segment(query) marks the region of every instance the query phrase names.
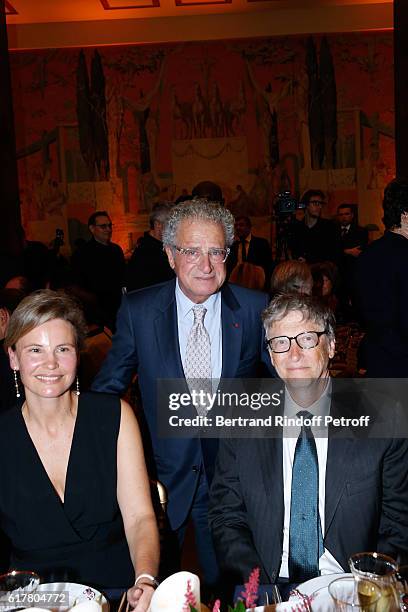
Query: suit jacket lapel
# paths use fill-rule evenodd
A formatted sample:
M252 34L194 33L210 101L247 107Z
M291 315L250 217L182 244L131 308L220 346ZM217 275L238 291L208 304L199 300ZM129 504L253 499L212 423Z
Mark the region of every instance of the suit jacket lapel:
M325 505L325 535L328 531L333 520L338 505L343 492L348 474L348 468L352 452L352 447L355 440L336 437L333 428L329 428L328 451L327 457L326 472Z
M330 527L342 494L343 494L353 457L354 445L355 439L352 428L347 429L348 437L345 437L344 432L341 428L330 426L328 433L328 448L326 468L325 509L325 535ZM353 386L345 385L342 380L338 386L333 379L332 401L330 414L336 418L342 417L351 418L358 416L358 395Z
M221 295L222 299L221 308L222 336L222 378L233 378L238 368L241 353L242 333L242 316L240 312L240 306L228 285L224 285L221 291Z
M157 297L155 305L158 311L155 321L155 328L157 345L160 352L160 363L164 364L164 372L168 378L184 378L184 373L182 365L179 344L176 301L175 296L175 281L165 285L160 293Z
M267 546L265 546L264 555L266 555L265 564L265 569L271 573L271 568L279 569L283 540L284 504L283 477L283 456L282 437L269 439L257 440L256 448L259 455L259 462L255 463L261 466L263 484L266 494L266 502L268 506L269 518L267 522ZM271 575L271 580L274 581L276 577Z

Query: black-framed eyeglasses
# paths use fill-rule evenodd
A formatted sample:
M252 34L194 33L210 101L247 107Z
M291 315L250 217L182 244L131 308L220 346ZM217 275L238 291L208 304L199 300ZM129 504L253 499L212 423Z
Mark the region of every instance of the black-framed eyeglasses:
M104 230L108 229L112 229L113 225L112 223L105 223L101 224L95 224L95 228L96 227L100 228Z
M322 335L327 333L327 329L323 331L312 331L302 332L293 337L283 336L279 336L264 340L266 344L273 353L282 353L290 351L292 340L295 340L300 349L306 350L314 348L319 344L320 338Z
M325 203L324 201L318 200L310 200L309 203L311 205L316 205L322 207Z
M186 247L186 248L173 245L173 248L179 252L185 259L187 263L198 263L202 257L206 253L200 248L194 248ZM210 262L214 264L220 264L225 262L230 252L230 248L210 248L207 252Z

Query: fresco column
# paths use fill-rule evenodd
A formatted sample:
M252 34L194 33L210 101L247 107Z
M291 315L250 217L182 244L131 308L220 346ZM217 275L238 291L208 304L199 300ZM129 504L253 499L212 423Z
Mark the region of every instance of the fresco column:
M408 177L408 81L407 77L408 71L408 39L407 35L408 27L408 5L407 0L394 0L394 61L395 67L394 71L395 77L395 128L396 150L396 172L397 176L404 177Z
M13 256L18 256L22 251L21 219L19 197L15 137L13 107L6 22L4 0L0 0L0 88L1 92L0 99L0 255Z

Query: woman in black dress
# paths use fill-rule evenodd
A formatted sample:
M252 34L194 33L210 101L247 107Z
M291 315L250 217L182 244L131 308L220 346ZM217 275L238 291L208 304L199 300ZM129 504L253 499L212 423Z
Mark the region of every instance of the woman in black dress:
M86 330L82 312L74 301L66 295L43 289L25 298L11 317L5 342L14 373L17 395L19 386L23 384L26 399L21 408L15 408L2 415L0 422L0 516L1 526L12 543L11 568L35 570L45 580L67 580L94 586L103 590L128 588L128 601L140 612L148 609L154 586L159 556L158 533L154 514L138 425L130 406L115 396L95 393L80 393L76 375L79 351Z

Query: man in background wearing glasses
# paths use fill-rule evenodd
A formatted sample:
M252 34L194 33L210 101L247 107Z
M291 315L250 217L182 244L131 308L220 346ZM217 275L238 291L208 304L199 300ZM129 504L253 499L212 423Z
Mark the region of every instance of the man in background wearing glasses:
M189 518L194 522L197 550L204 576L203 584L213 588L218 578L218 571L208 526L208 488L212 478L218 443L217 439L183 438L164 438L158 436L157 393L157 379L179 379L181 389L188 391L195 379L215 381L221 378L252 378L258 375L262 359L267 363L269 358L263 345L264 336L260 316L267 303L267 295L226 283L226 262L234 235L234 217L225 207L200 199L176 205L171 211L163 231L163 243L171 267L177 276L175 280L124 295L117 321L117 329L112 348L92 388L97 391L124 393L133 375L137 371L143 406L150 433L158 479L166 486L168 493L168 505L167 512L172 529L176 532L181 547ZM169 418L167 413L160 418Z
M331 381L328 367L335 350L334 317L330 309L315 298L303 295L281 295L274 298L263 314L263 319L271 361L285 385L283 415L293 426L275 427L274 438L252 435L252 439L225 439L221 441L211 492L209 517L218 559L225 579L240 585L255 566L261 568L261 581L264 585L277 583L284 597L293 586L320 575L348 571L348 559L352 554L364 551L379 551L403 559L408 554L408 442L397 438L401 422L396 422L392 399L387 396L372 395L368 404L365 394L360 397L352 381ZM359 416L369 414L373 429L379 417L381 437L373 438L373 432ZM343 429L330 425L329 417L342 418L351 425Z
M305 207L305 214L304 219L295 223L291 235L290 247L293 258L312 263L327 261L337 262L341 254L341 250L335 224L331 221L321 217L323 207L326 203L324 193L320 190L311 189L306 191L301 200Z
M112 223L107 211L96 211L89 217L88 227L92 236L90 240L78 249L73 255L71 261L74 278L78 285L96 296L104 320L99 322L114 331L116 314L120 304L121 296L121 289L124 283L125 267L124 255L120 246L112 242Z

